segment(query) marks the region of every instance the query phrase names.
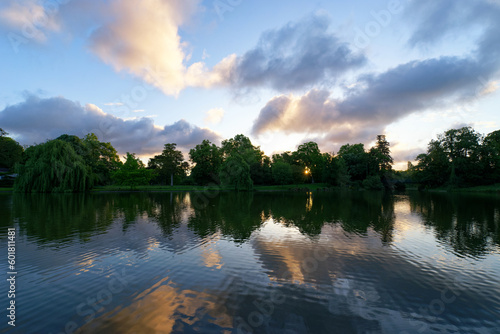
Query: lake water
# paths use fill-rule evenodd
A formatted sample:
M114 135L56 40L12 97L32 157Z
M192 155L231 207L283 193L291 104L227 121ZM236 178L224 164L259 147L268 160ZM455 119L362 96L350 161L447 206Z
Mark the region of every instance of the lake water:
M374 192L318 193L157 193L111 193L72 195L38 195L0 194L1 271L7 276L7 229L16 227L16 327L6 324L7 284L0 296L2 314L1 333L262 333L500 333L500 197L426 193L386 194Z

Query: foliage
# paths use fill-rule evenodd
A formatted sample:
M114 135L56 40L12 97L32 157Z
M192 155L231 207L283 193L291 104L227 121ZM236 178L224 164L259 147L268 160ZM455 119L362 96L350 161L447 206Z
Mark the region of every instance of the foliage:
M115 148L108 142L100 142L95 134L91 133L85 136L83 140L84 145L88 148L88 163L91 167L94 174L96 175L97 183L101 185L108 183L111 179L111 173L119 169L122 164Z
M272 176L275 183L278 184L282 185L289 184L293 181L292 172L292 166L289 164L285 162L281 161L276 161L272 166Z
M226 186L233 186L235 190L251 190L253 187L253 182L250 176L250 168L247 162L243 158L241 155L236 154L234 155L230 155L223 163L220 170L219 175L222 185Z
M500 129L489 134L484 138L481 155L483 167L483 173L487 179L488 183L500 182Z
M368 190L380 190L384 189L384 186L379 176L377 175L371 175L362 182L364 188Z
M252 184L264 184L272 181L272 175L270 159L264 156L264 154L260 149L260 147L254 146L251 142L249 138L241 134L238 134L233 138L222 141L222 145L221 150L225 159L232 157L238 156L249 165L250 171L250 176L252 180Z
M203 140L201 144L196 145L195 148L191 149L189 153L190 159L195 165L191 171L191 175L195 183L201 185L205 185L211 183L218 183L218 177L216 173L218 172L223 160L222 150L214 144L213 144L208 140Z
M90 168L85 163L83 158L77 154L71 145L67 142L61 140L55 139L42 144L29 147L25 153L26 158L23 164L17 164L16 171L19 175L16 179L14 190L20 192L75 192L84 191L90 189L93 185Z
M349 176L350 180L355 181L359 181L363 180L367 177L368 173L368 155L365 151L362 143L352 145L346 144L341 147L338 153L338 157L343 160Z
M389 142L387 142L385 135L377 135L377 141L376 146L370 149L369 154L370 168L369 174L377 174L382 176L392 169L393 159L390 154Z
M28 148L23 154L23 148L0 129L0 167L11 167L18 161L20 165L16 170L21 174L15 188L19 191L79 191L91 188L94 184L105 185L113 181L118 185L138 186L152 183L165 184L191 184L206 185L219 183L240 190L252 189L253 185L288 184L292 183L321 182L336 186L346 185L377 189L382 185L388 187L398 181L400 187L409 182L417 182L424 187L452 186L456 187L493 184L500 181L500 130L494 131L485 137L469 127L448 130L429 143L426 153L418 155L416 165L409 164L406 172L392 172L392 160L389 143L384 135L378 135L376 145L367 152L362 143L342 145L337 156L320 152L317 142L304 142L293 152L288 151L268 157L245 136L241 134L223 141L220 148L206 139L189 151L189 158L193 165L189 174L189 164L183 158L182 152L176 149L176 143L165 144L162 153L150 159L147 167L133 154L127 153L125 165L120 162L117 152L110 143L100 142L95 134L89 134L82 138L66 134L46 143ZM47 171L42 173L44 167Z
M421 154L417 157L418 163L415 167L415 180L425 186L434 187L446 185L451 186L468 186L494 182L496 176L497 166L496 162L497 152L493 143L496 135L493 133L489 140L483 140L482 136L470 127L463 127L459 129L451 129L438 136L438 140L433 140L429 143L427 153Z
M264 185L265 184L271 184L273 181L271 161L269 157L263 155L262 162L255 162L250 165L251 178L254 184Z
M442 135L438 137L444 150L452 164L452 168L449 182L457 185L466 185L477 184L481 182L481 176L483 175L479 161L482 136L470 127L464 127L459 129L452 129L447 131Z
M21 162L23 155L24 150L22 146L13 139L4 135L8 134L1 129L2 133L2 136L0 136L0 167L9 169L13 168L16 163Z
M86 164L90 167L92 172L91 176L96 184L103 185L107 183L111 180L111 173L117 170L121 165L121 163L116 150L110 143L100 142L95 134L92 133L88 134L82 139L74 135L64 134L57 138L58 139L69 143L73 148L77 154L83 158Z
M148 164L148 168L156 170L159 183L163 184L167 184L168 180L170 180L170 185L173 186L174 182L174 176L178 177L178 180L186 176L186 172L188 165L184 160L182 152L176 149L176 144L174 143L164 144L164 149L160 155L156 155L155 157L150 159Z
M311 183L314 183L314 175L318 180L322 180L322 173L324 165L324 158L319 149L317 143L313 142L307 142L299 146L296 152L293 153L293 156L298 163L306 169L307 169L311 176Z
M144 163L132 153L127 152L125 157L125 163L117 170L112 173L112 179L117 185L128 186L132 189L138 186L143 185L148 185L153 176L153 171L145 168Z
M329 155L326 159L326 162L323 173L323 182L327 183L334 186L344 186L348 183L349 179L349 174L348 176L347 168L343 159Z
M417 182L430 187L435 187L440 186L447 182L449 178L451 167L449 160L445 152L440 143L440 142L432 140L428 146L427 154L421 154L416 157L418 162L415 168L415 178Z

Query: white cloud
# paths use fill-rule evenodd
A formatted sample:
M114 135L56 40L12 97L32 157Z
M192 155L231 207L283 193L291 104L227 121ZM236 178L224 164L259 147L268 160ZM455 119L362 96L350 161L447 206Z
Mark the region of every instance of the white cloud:
M187 66L186 63L190 57L185 50L187 44L181 40L178 30L199 8L199 0L175 1L151 0L143 0L139 6L134 2L126 0L113 0L107 9L109 14L112 18L98 28L90 37L90 49L105 62L111 65L118 71L127 71L153 85L161 89L167 95L178 95L181 90L189 86L202 87L208 87L218 84L225 79L225 73L232 64L230 58L224 60L212 70L207 69L203 62L197 62Z
M216 124L220 123L225 113L225 111L221 108L214 108L209 110L206 112L207 116L204 119L205 124Z
M44 42L47 40L47 36L46 32L59 31L60 29L60 24L53 13L48 10L37 0L4 0L0 7L0 20L1 24L10 28L15 29L21 32L25 38L33 39L38 42Z

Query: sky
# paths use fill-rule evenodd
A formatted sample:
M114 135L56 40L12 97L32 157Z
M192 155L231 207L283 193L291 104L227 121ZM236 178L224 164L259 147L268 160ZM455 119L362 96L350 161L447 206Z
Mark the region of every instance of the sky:
M131 151L145 160L161 151L165 143L176 143L185 154L205 138L217 144L238 134L246 135L268 155L296 149L303 142L316 141L323 152L336 153L343 144L363 143L367 149L374 145L377 134L384 134L390 143L396 169L402 169L419 154L425 152L429 141L448 129L468 126L485 135L500 128L500 92L500 0L494 0L369 0L338 1L184 0L2 0L0 8L0 126L22 145L41 143L65 133L81 137L93 131L101 141L110 142L121 155Z

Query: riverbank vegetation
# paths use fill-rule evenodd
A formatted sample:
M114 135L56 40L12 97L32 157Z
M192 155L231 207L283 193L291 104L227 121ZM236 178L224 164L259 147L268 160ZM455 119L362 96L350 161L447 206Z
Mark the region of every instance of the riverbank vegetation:
M2 130L0 138L0 154L2 167L15 178L14 192L80 192L95 189L101 191L138 190L239 190L320 189L332 187L375 190L390 189L403 190L407 184L424 189L480 186L487 187L500 182L500 130L483 136L470 127L451 129L429 143L427 152L418 156L416 165L408 163L408 171L393 171L389 141L382 135L377 136L375 145L367 150L362 143L342 145L336 154L320 151L316 142L307 142L299 145L296 151L288 151L268 157L243 134L222 141L220 147L206 139L190 150L187 161L175 143L166 143L161 154L151 157L146 165L133 153L127 152L122 162L111 143L102 142L92 133L80 138L73 135L65 135L24 149Z

